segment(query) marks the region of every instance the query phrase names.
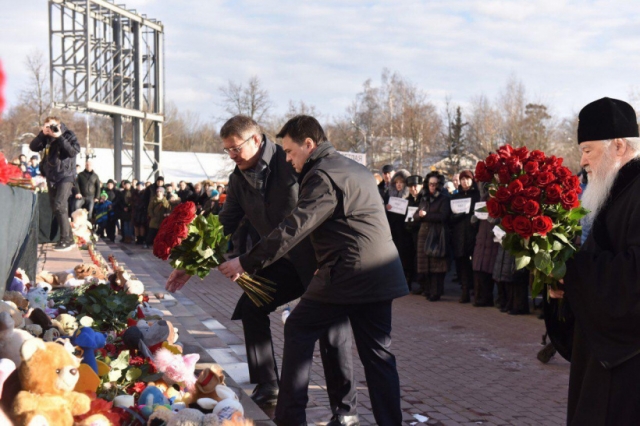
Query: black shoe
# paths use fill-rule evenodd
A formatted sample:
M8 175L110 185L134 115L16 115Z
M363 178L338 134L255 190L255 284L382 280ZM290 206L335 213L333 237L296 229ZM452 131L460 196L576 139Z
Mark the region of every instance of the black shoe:
M545 364L549 362L552 357L556 354L556 350L553 344L549 343L543 349L538 352L537 357L539 361Z
M358 415L356 414L354 415L334 415L331 419L326 426L360 426Z
M279 389L270 384L258 384L255 388L253 392L250 397L259 407L274 405L277 401Z
M73 247L73 242L63 241L59 241L54 247L54 251L68 251L72 249Z

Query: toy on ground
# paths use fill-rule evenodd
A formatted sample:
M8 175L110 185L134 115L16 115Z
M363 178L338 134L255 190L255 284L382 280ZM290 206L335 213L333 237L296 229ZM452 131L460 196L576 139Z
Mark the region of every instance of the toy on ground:
M6 312L0 312L0 358L7 358L14 362L17 367L21 364L20 348L25 341L35 338L28 332L21 329L16 329L14 320L10 314Z
M100 280L104 280L106 278L102 269L93 264L79 264L74 269L74 274L76 279L96 278Z
M73 416L83 414L89 411L91 402L88 396L73 391L78 379L78 367L80 363L78 359L71 355L63 345L56 343L46 343L39 339L32 339L27 341L22 345L21 352L22 363L18 369L23 390L17 396L13 405L14 417L18 424L46 424L60 426L72 426L74 421Z
M25 323L24 319L22 314L15 304L15 303L8 301L0 301L0 312L7 312L12 318L14 322L14 327L19 329L24 327Z
M19 309L27 311L28 306L29 302L21 292L17 291L6 291L3 296L3 300L13 302Z
M193 392L195 388L196 379L194 374L196 362L200 359L200 354L177 355L165 348L159 348L154 355L154 362L158 371L164 374L163 379L167 384L171 385L176 383L186 388L188 392Z
M218 364L213 364L212 366L201 371L195 384L195 389L193 397L195 401L202 398L210 398L219 401L222 399L217 393L215 388L219 385L225 385L224 381L225 377L222 369Z
M26 298L28 299L30 308L38 308L44 311L47 305L47 300L48 292L46 289L38 287L39 288L32 288L27 294Z
M95 351L104 347L106 343L106 336L103 334L95 331L89 327L82 327L76 331L71 339L71 343L75 346L79 347L83 350L82 363L89 365L97 375L98 369L95 356Z
M90 242L92 234L91 229L92 229L92 225L88 219L88 213L86 209L79 209L71 213L72 221L71 226L73 235L81 239L85 242Z
M69 314L60 314L56 319L51 322L59 331L61 335L66 336L72 336L78 328L78 324L76 318Z

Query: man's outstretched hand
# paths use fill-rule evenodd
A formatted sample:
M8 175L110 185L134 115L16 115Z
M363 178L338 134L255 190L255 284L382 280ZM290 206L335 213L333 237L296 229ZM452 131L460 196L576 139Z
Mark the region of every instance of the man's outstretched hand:
M221 273L232 281L236 281L245 271L240 263L239 258L235 258L220 265L218 269Z
M168 279L165 287L167 291L173 293L181 289L188 281L192 277L183 270L174 270L171 274Z

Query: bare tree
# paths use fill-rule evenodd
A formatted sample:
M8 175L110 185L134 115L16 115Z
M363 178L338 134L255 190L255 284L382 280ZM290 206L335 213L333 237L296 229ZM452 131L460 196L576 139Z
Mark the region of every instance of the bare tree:
M252 76L245 86L235 83L230 80L227 85L219 88L220 93L222 98L221 105L229 115L234 115L242 114L248 116L261 123L267 120L272 103L269 97L267 90L261 87L260 79L256 76Z
M25 63L29 77L29 85L21 93L21 102L31 109L35 126L40 127L44 124L44 119L49 113L51 109L50 100L51 102L51 94L49 84L49 75L43 54L40 50L36 50L27 55Z

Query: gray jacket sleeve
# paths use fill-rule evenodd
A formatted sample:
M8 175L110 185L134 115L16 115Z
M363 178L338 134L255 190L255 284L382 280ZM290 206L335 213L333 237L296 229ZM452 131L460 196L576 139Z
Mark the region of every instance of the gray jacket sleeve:
M235 195L233 179L235 178L232 174L229 178L229 185L226 200L219 214L219 219L224 228L225 235L229 235L236 231L242 219L244 218L245 214L243 207L239 203L237 198Z
M245 271L252 274L278 260L331 216L337 205L337 196L330 179L323 172L316 172L306 178L301 188L297 204L293 211L265 238L261 239L259 244L254 247L250 252L240 256L239 261Z

